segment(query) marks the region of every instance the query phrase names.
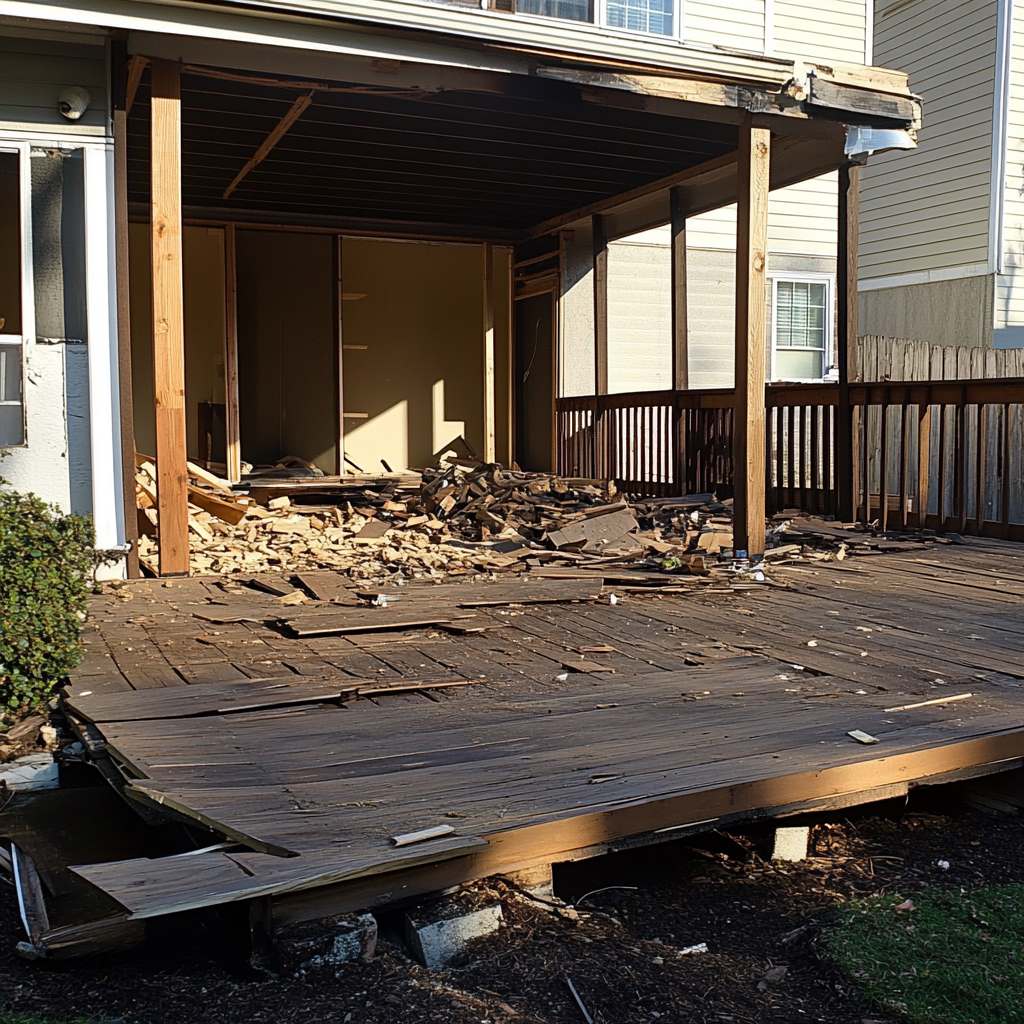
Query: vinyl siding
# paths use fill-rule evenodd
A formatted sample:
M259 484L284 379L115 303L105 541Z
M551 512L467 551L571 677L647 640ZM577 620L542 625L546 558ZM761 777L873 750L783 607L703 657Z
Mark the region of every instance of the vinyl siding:
M0 128L29 130L44 129L50 133L73 134L103 134L107 124L107 72L104 46L70 42L0 35ZM76 122L69 122L58 113L57 104L61 91L68 86L82 86L90 92L91 102L84 116Z
M671 388L671 253L668 247L660 245L624 243L612 243L609 247L608 357L609 391L613 393Z
M612 393L670 388L671 346L671 252L662 245L632 241L612 243L609 248L609 276L608 343L609 389ZM690 387L695 388L732 387L734 377L735 299L735 255L723 249L688 249L687 266ZM770 340L772 319L771 298L774 278L812 274L835 274L835 259L770 254L767 271L768 322L766 328Z
M775 0L775 9L772 52L796 58L813 59L854 64L864 64L866 49L867 13L866 0L819 0L811 6L804 0Z
M995 315L994 322L996 329L1024 326L1024 0L1014 0L1013 6L1010 63L1009 95L1007 107L1007 149L1004 187L1003 236L1002 243L1004 272L996 277Z
M924 97L924 123L917 151L883 154L872 158L864 172L861 207L861 278L866 280L982 264L989 259L989 216L992 170L991 149L997 42L997 0L880 0L876 5L874 61L910 72L912 89Z
M760 53L764 51L765 37L765 0L731 0L727 3L704 0L683 0L683 37L687 44L715 46L716 44Z
M781 254L834 257L836 253L836 230L838 210L837 178L835 172L770 193L768 243L771 252ZM694 218L688 228L690 245L701 248L734 249L736 237L736 208L735 204Z

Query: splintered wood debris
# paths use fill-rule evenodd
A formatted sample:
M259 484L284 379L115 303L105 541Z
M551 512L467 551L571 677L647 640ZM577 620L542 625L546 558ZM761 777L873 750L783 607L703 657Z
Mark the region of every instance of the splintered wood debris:
M606 578L614 578L613 565L625 567L619 583L649 585L655 581L631 579L631 572L677 577L732 574L732 505L710 493L658 498L627 498L612 482L524 472L449 454L424 471L313 479L255 480L236 489L209 471L189 463L189 521L192 574L252 574L320 568L337 569L353 580L426 579L542 567L570 571L599 567ZM874 536L856 527L783 512L769 522L768 562L842 559L849 555L923 547L923 541ZM140 562L155 571L158 524L155 463L145 455L139 455L137 477Z

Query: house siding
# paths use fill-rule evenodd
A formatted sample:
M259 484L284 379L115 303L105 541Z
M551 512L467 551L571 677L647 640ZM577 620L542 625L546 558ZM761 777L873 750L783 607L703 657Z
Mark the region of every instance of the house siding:
M610 393L665 389L671 387L671 258L669 249L657 243L630 241L611 243L609 250L608 360ZM689 361L690 388L733 387L735 326L735 253L721 249L688 249L687 262ZM766 329L771 339L771 297L775 277L811 274L836 274L835 258L769 254L767 271L768 321Z
M705 0L683 0L683 38L686 43L710 46L721 45L762 53L765 47L765 0L732 0L728 3L712 2Z
M790 57L859 64L865 61L868 21L866 0L818 0L810 11L805 0L774 0L773 51Z
M989 261L989 216L992 182L992 133L997 57L997 0L880 0L876 5L875 60L910 72L912 89L924 97L925 116L917 151L888 153L872 158L863 175L860 257L862 281L961 268L976 268Z
M108 116L106 51L102 40L97 40L98 45L38 38L22 38L0 35L0 130L46 130L49 134L102 135L107 132ZM91 98L89 106L82 118L72 122L62 117L57 108L58 97L63 89L70 86L80 86L88 90Z

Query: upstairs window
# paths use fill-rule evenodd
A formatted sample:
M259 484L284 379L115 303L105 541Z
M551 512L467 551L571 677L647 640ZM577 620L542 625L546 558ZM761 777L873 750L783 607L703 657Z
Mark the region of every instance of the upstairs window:
M675 21L674 14L675 0L606 0L606 19L609 27L624 29L628 31L670 36L675 35Z
M516 13L529 14L580 21L589 22L594 20L594 12L592 3L588 0L515 0L515 7Z
M613 29L671 37L677 34L677 0L487 0L492 9L513 11L519 14L534 15L603 25Z

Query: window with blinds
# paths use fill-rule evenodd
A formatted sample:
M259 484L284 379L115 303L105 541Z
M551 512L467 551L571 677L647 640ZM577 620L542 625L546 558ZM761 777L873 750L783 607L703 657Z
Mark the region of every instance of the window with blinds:
M675 0L606 0L606 18L609 27L624 29L630 31L673 36L675 32L674 17Z
M785 380L823 379L827 368L826 358L829 342L831 317L830 282L825 280L776 279L774 283L773 326L773 378Z

